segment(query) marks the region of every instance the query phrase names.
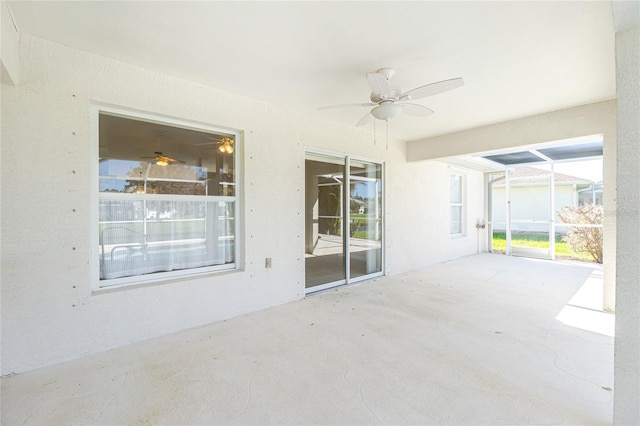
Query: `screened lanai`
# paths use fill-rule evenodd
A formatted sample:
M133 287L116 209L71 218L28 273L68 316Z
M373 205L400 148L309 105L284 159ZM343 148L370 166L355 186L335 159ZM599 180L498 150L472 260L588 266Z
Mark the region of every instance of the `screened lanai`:
M602 164L603 148L602 139L596 136L584 142L554 145L513 151L480 155L479 159L494 164L495 170L486 174L487 189L486 194L488 215L487 232L488 250L510 255L552 259L559 257L602 263L602 193L604 186L602 180Z

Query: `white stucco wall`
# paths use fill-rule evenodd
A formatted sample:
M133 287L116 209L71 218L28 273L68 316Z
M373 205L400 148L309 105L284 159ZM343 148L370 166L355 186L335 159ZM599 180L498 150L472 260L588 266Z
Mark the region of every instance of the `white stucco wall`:
M401 163L394 167L393 173L388 173L387 188L390 200L387 204L387 240L389 253L399 253L387 259L388 272L395 274L418 268L430 259L440 262L459 257L459 253L475 254L477 250L477 231L475 225L485 219L483 215L483 177L481 173L455 168L441 162L433 161L421 163ZM450 198L449 175L452 171L463 174L465 178L465 192L466 210L463 228L465 236L461 237L451 237L449 233ZM417 249L421 247L427 250Z
M381 139L374 145L372 132L322 121L264 103L26 36L20 42L20 85L2 85L2 264L1 271L2 375L17 373L292 301L304 297L304 148L315 148L358 156L386 163L387 273L393 274L477 252L475 235L453 240L448 236L448 167L440 162L406 164L405 145L391 140L388 150ZM93 206L98 200L91 182L97 171L97 149L89 131L92 101L218 126L230 127L244 132L243 179L244 265L241 271L188 278L141 287L92 292L92 264L95 246ZM482 176L469 172L468 220L474 222L482 210ZM273 258L273 267L265 270L265 257Z
M628 1L627 8L617 11L622 14L620 21L630 20L635 26L629 28L624 26L616 34L617 90L619 107L618 130L619 139L618 150L618 185L617 189L618 203L618 261L617 265L615 362L614 373L614 425L640 425L640 189L638 182L640 175L640 4ZM631 18L627 12L636 13Z

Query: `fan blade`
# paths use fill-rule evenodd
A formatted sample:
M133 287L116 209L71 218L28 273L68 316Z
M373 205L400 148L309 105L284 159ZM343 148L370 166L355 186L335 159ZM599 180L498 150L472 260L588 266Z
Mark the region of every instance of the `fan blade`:
M463 86L464 82L462 78L453 78L455 79L446 80L418 87L411 90L400 95L400 100L412 100L435 95L450 90Z
M374 94L380 95L385 98L391 98L393 97L391 89L389 85L388 81L383 74L377 72L373 73L366 73L367 81L369 86L372 90Z
M168 158L168 161L174 163L185 164L185 161L181 160L174 159L172 158Z
M374 116L370 113L367 113L365 116L360 119L356 125L357 127L362 126L368 123L373 117Z
M399 106L402 107L403 112L412 115L422 117L427 117L435 113L434 111L422 105L410 103L398 103Z
M350 107L369 107L377 105L373 103L354 103L352 104L343 104L327 106L319 107L318 106L317 110L324 110L341 108Z

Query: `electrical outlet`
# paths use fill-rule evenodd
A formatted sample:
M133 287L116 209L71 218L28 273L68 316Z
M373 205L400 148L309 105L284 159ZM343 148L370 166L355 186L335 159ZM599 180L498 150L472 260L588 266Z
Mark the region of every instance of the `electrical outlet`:
M272 258L266 258L265 261L265 268L271 268L272 266Z

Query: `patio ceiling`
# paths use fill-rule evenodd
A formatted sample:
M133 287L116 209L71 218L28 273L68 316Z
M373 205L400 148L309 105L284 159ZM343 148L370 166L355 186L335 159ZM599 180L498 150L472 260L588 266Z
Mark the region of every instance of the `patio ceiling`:
M318 111L320 106L368 101L370 91L364 74L387 66L397 70L391 83L404 91L428 83L462 76L465 87L417 101L437 112L427 119L403 115L392 121L391 137L411 141L615 98L614 32L610 2L525 2L369 1L239 2L217 1L8 1L14 23L20 32L66 46L294 110L322 120L334 121L353 128L368 110L360 107ZM364 128L373 131L373 122Z

